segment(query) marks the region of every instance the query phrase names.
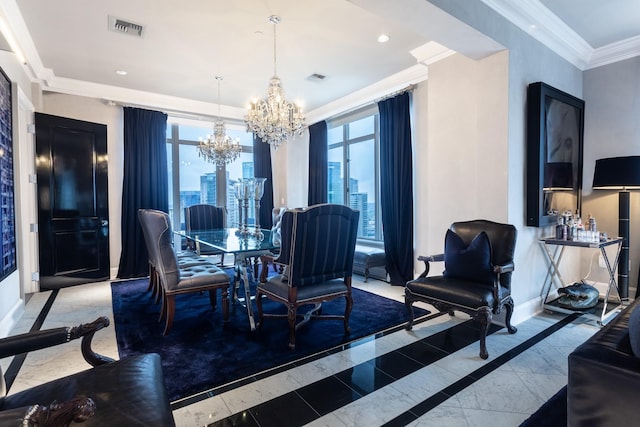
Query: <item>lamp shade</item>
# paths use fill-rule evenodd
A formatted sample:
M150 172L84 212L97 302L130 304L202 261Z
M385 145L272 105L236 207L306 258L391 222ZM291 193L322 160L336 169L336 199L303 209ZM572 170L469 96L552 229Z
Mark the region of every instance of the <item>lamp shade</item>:
M629 156L625 157L619 157L600 159L596 160L594 173L593 184L593 189L621 189L640 188L640 156Z

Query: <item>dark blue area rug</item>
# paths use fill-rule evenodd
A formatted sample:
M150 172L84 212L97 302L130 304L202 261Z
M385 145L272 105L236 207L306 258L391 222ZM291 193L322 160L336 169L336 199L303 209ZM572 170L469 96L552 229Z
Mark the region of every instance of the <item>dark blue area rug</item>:
M142 353L156 352L161 355L167 389L171 402L332 348L406 322L407 318L406 308L402 303L354 288L353 293L354 304L350 319L351 334L345 336L342 320L313 320L296 332L296 349L292 352L288 347L288 326L286 318L267 318L260 330L251 333L245 308L238 304L231 306L229 323L223 323L220 292L218 292L218 306L214 312L209 302L208 294L189 294L176 296L176 313L171 332L168 336L162 336L164 322L158 323L159 306L153 303L150 293L146 292L148 279L112 283L114 322L120 358ZM343 314L345 301L343 297L323 304L323 314ZM284 306L265 299L263 305L265 313L283 312ZM416 318L429 313L425 310L415 308Z

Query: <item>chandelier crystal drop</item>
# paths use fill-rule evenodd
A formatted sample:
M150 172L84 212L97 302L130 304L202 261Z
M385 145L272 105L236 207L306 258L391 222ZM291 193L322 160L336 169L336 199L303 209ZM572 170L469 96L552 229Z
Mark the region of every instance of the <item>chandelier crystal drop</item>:
M221 76L215 76L218 81L218 117L214 123L213 134L208 134L205 139L199 138L198 152L199 156L204 158L205 160L218 166L222 166L234 161L239 157L242 149L238 138L234 140L226 134L226 129L225 124L221 118L220 109L220 86Z
M269 20L274 26L274 73L267 90L267 99L252 100L248 113L245 117L248 132L252 132L262 140L277 148L290 137L296 135L301 135L305 127L305 117L300 107L286 100L280 79L277 75L276 46L276 26L280 21L280 16L272 15Z

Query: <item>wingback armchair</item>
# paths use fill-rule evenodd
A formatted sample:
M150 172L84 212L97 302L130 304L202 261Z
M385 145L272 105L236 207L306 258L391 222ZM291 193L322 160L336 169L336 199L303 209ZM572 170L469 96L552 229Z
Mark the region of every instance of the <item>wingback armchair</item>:
M414 316L412 305L415 301L427 302L440 311L445 311L452 315L455 310L466 312L481 324L480 349L480 358L487 359L486 337L493 315L499 314L502 308L506 308L505 319L508 332L513 334L517 330L510 323L514 305L511 295L511 277L514 266L513 260L517 233L514 226L485 220L454 222L446 233L444 254L417 257L425 263L425 270L417 279L407 282L405 289L405 302L410 317L405 329L411 330L413 324ZM444 261L445 265L444 274L437 276L428 276L431 262Z
M116 361L98 354L91 349L91 341L96 332L110 324L108 318L101 317L92 322L73 327L63 327L32 332L0 339L0 359L64 344L72 340L82 338L81 351L86 361L93 367L69 376L60 378L7 395L3 376L0 370L0 426L32 425L43 426L67 426L71 421L84 422L86 426L175 426L174 420L165 388L160 356L152 353L134 356Z
M281 230L282 238L280 252L274 262L285 267L283 272L258 284L256 297L259 321L258 327L262 326L265 317L287 317L289 329L289 348L295 349L295 331L312 318L325 319L342 319L344 323L345 333L349 332L349 318L352 308L351 281L353 260L357 233L359 212L343 205L323 204L303 209L288 210L283 213ZM344 297L346 302L344 316L323 315L318 312L323 301L339 298ZM288 315L265 314L261 305L263 295L272 300L287 305ZM297 323L298 308L304 305L314 305L313 309L303 314L303 320Z

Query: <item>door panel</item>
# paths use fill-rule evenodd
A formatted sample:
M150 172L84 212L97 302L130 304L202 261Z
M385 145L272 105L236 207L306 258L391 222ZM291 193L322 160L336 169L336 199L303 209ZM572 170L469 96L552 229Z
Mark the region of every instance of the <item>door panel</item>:
M40 285L43 290L94 281L108 280L109 276L107 159L106 146L106 125L36 113L36 168L38 180L39 244L40 266Z

